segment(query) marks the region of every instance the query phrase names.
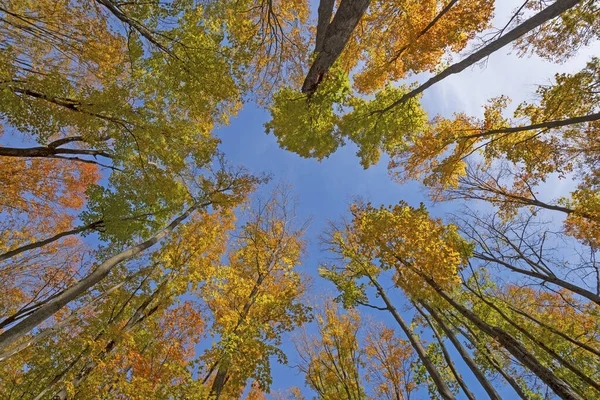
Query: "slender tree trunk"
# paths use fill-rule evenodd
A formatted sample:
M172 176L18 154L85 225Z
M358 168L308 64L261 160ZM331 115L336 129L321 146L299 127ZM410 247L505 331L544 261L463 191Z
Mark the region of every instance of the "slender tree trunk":
M573 391L571 387L558 377L549 369L540 363L535 356L528 351L521 343L505 331L499 328L490 325L483 321L473 312L456 301L448 294L432 279L409 263L401 261L403 265L408 267L424 279L432 289L451 305L455 309L480 330L496 340L519 361L528 368L556 393L560 397L566 400L584 400L579 394Z
M592 122L600 120L600 113L596 113L559 120L549 121L530 125L502 128L489 130L485 130L479 133L464 136L459 138L462 139L479 138L498 134L515 133L543 129L552 129L587 122Z
M242 310L242 312L232 332L236 333L243 321L247 318L251 308L254 303L259 290L266 277L265 274L260 273L254 285ZM228 379L229 368L221 363L218 363L218 369L212 384L210 394L215 397L215 400L219 400L220 397L229 378Z
M159 49L173 58L178 59L178 57L169 49L159 41L154 33L140 22L130 17L120 9L119 5L111 0L97 0L95 1L103 6L122 22L126 24L139 33L143 37Z
M417 36L415 39L415 43L417 41L427 33L445 14L449 12L452 7L459 1L457 0L451 0L435 17ZM398 59L409 47L411 45L407 44L400 48L394 56L389 62L392 63Z
M167 277L153 292L150 296L143 301L135 310L132 316L128 320L120 332L127 333L132 331L158 310L158 305L149 308L151 303L161 295L165 288L171 277ZM98 365L98 361L89 361L71 382L73 387L77 388ZM110 340L100 354L96 358L101 361L107 358L117 346L120 339L118 336L117 338ZM66 400L68 393L66 387L62 387L52 398L54 400ZM120 315L124 310L126 303L119 312ZM99 334L95 340L99 340L103 334Z
M184 220L198 208L207 206L212 203L208 202L203 204L196 203L175 219L164 229L149 239L122 252L110 258L102 263L89 275L65 290L51 301L41 307L29 316L11 328L0 334L0 351L4 351L9 346L50 317L59 310L70 302L78 298L88 290L107 276L114 267L156 244L171 232Z
M579 4L582 0L558 0L532 17L519 25L505 35L495 40L456 64L452 65L428 80L423 84L401 97L400 99L384 109L380 110L381 113L386 112L414 97L433 85L451 75L459 73L469 67L489 56L498 50L543 24L555 18L565 11Z
M467 333L462 331L455 323L449 322L476 348L477 348L490 364L506 381L513 389L522 400L530 400L529 396L525 394L523 390L516 380L508 373L503 369L499 361L495 357L493 353L487 346L485 343L481 343L476 339L474 334L471 335Z
M415 303L413 303L416 309L423 317L431 329L436 339L439 344L444 358L447 364L459 385L465 394L467 398L471 400L475 400L475 396L468 388L462 377L457 370L455 365L444 343L444 341L434 324L423 310Z
M536 337L508 316L499 308L493 303L485 298L484 295L479 293L468 286L463 285L482 301L497 313L506 321L536 345L550 355L568 369L591 388L593 388L600 393L600 385L555 351L542 342Z
M452 331L446 324L437 312L435 311L425 303L421 302L423 306L441 328L457 350L460 355L481 385L489 396L491 400L503 400L481 370L479 369L477 365Z
M36 242L30 243L9 251L0 255L0 261L3 261L27 251L39 248L54 242L64 237L78 234L86 231L95 229L103 225L103 221L99 220L89 224L75 228L71 230L61 232L51 237Z
M588 290L563 280L555 276L552 276L516 267L502 260L479 253L474 253L474 257L483 261L492 262L503 266L510 270L521 274L539 279L545 282L553 284L566 289L572 292L582 296L600 305L600 296Z
M325 36L322 40L322 49L317 55L308 72L302 87L302 92L310 97L314 94L323 77L329 70L340 56L358 23L370 4L370 0L341 0L340 4L331 22L326 29Z
M600 350L594 348L578 340L573 338L557 329L547 324L542 321L515 307L504 300L504 304L508 307L514 312L532 321L547 330L557 335L575 345L599 357L600 357Z
M425 349L417 338L415 338L410 328L398 312L388 297L384 289L376 280L369 277L370 280L373 284L386 305L388 309L409 340L412 346L418 354L419 358L424 365L443 399L450 400L455 399L455 398L443 379L436 367L427 354Z
M139 270L134 273L130 274L117 284L114 285L93 299L89 303L74 311L66 318L57 324L51 327L45 329L30 339L22 343L8 351L0 355L0 362L6 359L32 345L38 342L68 325L74 321L82 311L89 308L121 287L126 283L146 270L145 268ZM153 270L158 264L153 264L150 268ZM117 315L119 315L123 310L122 308Z

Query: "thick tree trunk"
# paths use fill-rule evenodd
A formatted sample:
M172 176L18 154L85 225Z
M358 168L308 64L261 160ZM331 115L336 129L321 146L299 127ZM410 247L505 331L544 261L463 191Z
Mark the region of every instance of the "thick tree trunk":
M178 225L197 209L209 205L210 203L200 204L196 203L175 219L164 229L149 239L122 252L110 258L102 263L89 275L65 290L51 301L41 307L29 316L0 335L0 351L3 351L34 328L43 322L67 304L81 296L89 289L106 277L113 268L122 262L131 258L143 251L153 246L175 229Z
M7 157L35 158L39 157L52 158L61 155L80 155L99 156L111 158L111 155L103 151L99 150L78 149L43 147L23 148L0 147L0 156Z
M310 97L315 93L319 84L323 77L329 70L340 56L351 36L356 26L370 4L370 0L342 0L331 22L326 29L325 36L322 40L322 46L320 42L318 45L323 48L317 55L308 72L302 87L302 92Z
M327 29L331 21L331 18L333 14L333 9L335 4L335 0L321 0L319 4L318 11L318 19L316 32L315 49L315 53L320 53L323 49L323 44L325 37Z
M468 352L460 342L456 336L443 320L440 315L425 303L421 302L423 306L441 328L446 336L452 343L476 378L490 397L491 400L503 400L500 396L481 370L480 370L475 362L471 357Z
M387 308L409 340L411 344L433 380L436 387L442 398L449 400L456 399L448 387L434 364L428 356L425 349L417 338L414 337L410 328L398 312L388 297L384 289L376 280L369 277L370 281L376 288L378 293L385 303Z
M436 83L441 81L451 75L459 73L469 67L489 56L515 40L543 24L555 18L565 11L577 5L582 0L558 0L532 17L519 25L505 35L495 40L456 64L452 65L428 80L423 84L403 96L398 100L380 111L381 113L386 112L414 97L421 93Z

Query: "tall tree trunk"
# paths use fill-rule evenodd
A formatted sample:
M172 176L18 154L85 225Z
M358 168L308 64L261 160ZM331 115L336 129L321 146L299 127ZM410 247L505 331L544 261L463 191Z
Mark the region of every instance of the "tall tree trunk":
M459 1L457 0L451 0L434 18L417 36L414 41L418 41L422 37L447 13L448 13L453 6ZM393 63L395 61L408 49L410 45L406 43L403 47L399 49L389 62L389 63Z
M489 363L509 384L522 400L530 400L530 397L525 393L521 387L513 377L503 369L499 361L495 357L494 353L489 349L485 343L481 343L476 339L475 335L464 332L454 323L450 322L450 324L462 334L474 347L478 349L483 356Z
M325 36L322 40L322 49L317 55L308 72L302 87L302 92L310 97L315 93L320 82L341 54L350 38L356 26L370 4L370 0L341 0L340 4L333 19L326 29Z
M482 301L497 313L506 321L532 342L572 372L590 387L596 389L600 394L600 384L596 382L563 357L540 340L524 328L518 323L514 321L492 302L486 299L484 295L471 288L467 284L463 285Z
M436 367L427 354L425 349L417 338L413 334L409 326L400 315L388 297L387 294L381 285L374 279L369 276L369 279L374 286L390 312L409 340L432 379L442 398L449 400L455 399L455 398L443 379Z
M0 156L5 157L40 158L38 157L49 158L57 158L54 156L65 155L84 155L99 156L111 158L111 155L103 151L96 150L61 148L55 148L44 146L39 147L27 148L22 148L0 147Z
M127 321L121 330L122 333L128 333L132 331L158 310L158 304L150 308L150 304L161 295L172 276L167 276L165 280L154 290L152 294L145 299L135 310L133 314ZM88 361L70 384L76 389L98 365L98 361ZM101 361L107 358L114 350L120 340L120 336L109 341L96 359ZM68 393L66 387L62 387L52 398L54 400L66 400ZM125 307L129 301L126 302L118 313L119 315L124 311ZM98 340L104 335L100 334L94 340ZM141 287L142 283L136 291Z
M440 334L434 324L426 313L415 303L413 303L414 307L425 320L431 329L437 341L440 346L443 356L447 364L459 385L465 394L467 398L471 400L475 400L475 396L468 388L461 375L457 370L455 365L444 343L443 337Z
M488 130L484 130L479 133L464 136L458 139L462 139L479 138L499 134L516 133L534 130L559 128L565 126L588 122L592 122L600 120L600 113L596 113L559 120L548 121L530 125L522 126L510 127Z
M316 32L315 47L315 53L320 53L323 49L323 44L328 27L331 22L331 18L333 14L333 9L335 4L335 0L320 0L318 10L318 19Z
M423 306L441 328L446 336L452 343L476 378L489 396L491 400L503 400L500 396L481 370L480 370L475 362L471 357L468 352L460 342L452 330L447 325L436 311L425 303L421 302Z
M489 56L493 53L541 25L555 18L565 11L577 5L582 0L558 0L532 17L519 25L505 35L498 38L458 63L452 65L428 80L423 84L401 97L400 99L380 111L381 113L386 112L414 97L433 85L451 75L459 73L469 67Z
M0 255L0 261L3 261L27 251L39 248L54 242L64 237L69 236L75 235L86 231L95 229L103 225L103 221L99 220L89 224L82 226L66 231L61 232L51 237L35 242L27 244L12 250L6 252Z
M95 1L103 6L118 19L139 33L143 37L159 49L173 58L178 59L178 57L158 39L156 34L149 29L140 22L132 18L120 9L118 2L117 4L111 0L97 0Z
M553 284L566 289L572 292L582 296L590 300L599 305L600 305L600 296L588 290L554 276L552 276L516 267L509 263L502 260L479 253L475 253L474 257L481 260L498 264L503 266L510 270L521 274L539 279L545 282Z
M9 346L50 317L59 310L70 302L76 299L82 295L89 289L106 277L114 267L151 247L165 237L171 232L184 220L198 208L208 206L212 202L207 202L202 204L196 203L175 219L164 229L149 239L122 252L108 259L101 264L90 274L75 284L65 290L51 301L41 307L29 316L11 328L0 334L0 351L4 351Z
M480 330L496 340L509 352L526 367L532 371L537 376L547 385L560 397L566 400L585 400L577 393L565 382L552 373L553 372L540 363L535 356L528 351L521 343L505 331L497 327L490 325L478 317L475 313L456 301L447 293L431 278L410 264L399 259L399 261L424 279L433 290L445 300L455 309Z

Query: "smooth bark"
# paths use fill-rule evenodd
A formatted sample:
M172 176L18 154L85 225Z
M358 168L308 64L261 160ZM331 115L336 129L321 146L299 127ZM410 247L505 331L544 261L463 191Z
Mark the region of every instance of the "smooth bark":
M579 4L582 0L558 0L554 3L519 25L510 31L505 35L498 38L458 63L452 65L403 96L398 100L387 107L378 112L384 113L416 96L435 84L452 75L457 74L487 57L524 35L545 23L555 18L565 11Z
M395 308L384 289L376 280L369 277L370 281L375 287L378 293L386 305L387 308L409 340L426 369L433 380L436 387L442 398L450 400L455 398L443 379L436 367L427 354L425 349L418 339L414 337L410 328Z
M454 333L447 325L436 311L425 303L420 302L440 327L451 342L476 378L490 397L491 400L503 400L481 370L479 368L468 352L460 342Z
M468 399L475 400L474 394L470 391L459 372L458 372L450 354L444 342L443 338L438 331L434 324L426 313L418 306L414 304L415 308L419 313L425 320L429 326L433 333L439 345L446 363L450 369L456 380Z
M190 215L198 208L208 206L211 202L201 204L196 203L175 219L164 229L149 239L122 252L108 259L102 263L92 272L87 276L72 286L65 290L51 301L41 307L26 318L0 335L0 352L4 350L54 314L69 303L82 295L89 289L106 277L114 267L153 246L175 229L178 225Z

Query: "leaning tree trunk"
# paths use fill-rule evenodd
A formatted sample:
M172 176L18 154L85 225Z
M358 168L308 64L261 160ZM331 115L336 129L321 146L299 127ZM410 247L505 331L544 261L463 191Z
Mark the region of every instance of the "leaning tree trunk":
M82 295L89 289L106 277L114 267L151 247L165 237L171 232L184 220L198 208L206 206L211 202L201 204L196 203L175 219L164 229L149 239L122 252L110 258L102 263L90 274L72 286L65 290L49 302L45 304L29 316L0 335L0 352L4 350L54 314L69 303Z
M497 341L520 362L537 376L560 397L566 400L585 400L577 393L565 382L556 376L553 372L538 361L536 357L532 354L516 339L504 330L494 326L490 325L481 319L473 312L456 301L437 284L433 279L403 260L399 259L401 263L409 268L422 278L432 289L475 326L482 331Z
M398 100L380 111L381 113L386 112L399 105L416 96L436 83L441 81L449 76L460 72L482 60L517 39L543 24L555 18L565 11L577 5L582 0L558 0L532 17L519 25L505 35L498 38L458 63L452 65L403 96Z
M423 306L429 313L435 321L441 328L454 346L476 378L480 383L489 396L491 400L502 400L502 399L495 389L476 364L462 344L460 342L456 336L443 320L440 315L425 303L421 302Z
M455 398L436 367L427 354L425 349L417 338L415 338L410 328L395 308L382 286L373 278L369 277L369 279L386 305L386 306L409 340L432 379L442 398L449 400L453 400Z
M413 303L414 307L425 320L431 329L439 345L446 363L450 369L456 380L468 399L472 400L476 400L475 396L469 389L459 372L458 372L445 344L443 338L438 331L434 324L429 317L420 307Z

